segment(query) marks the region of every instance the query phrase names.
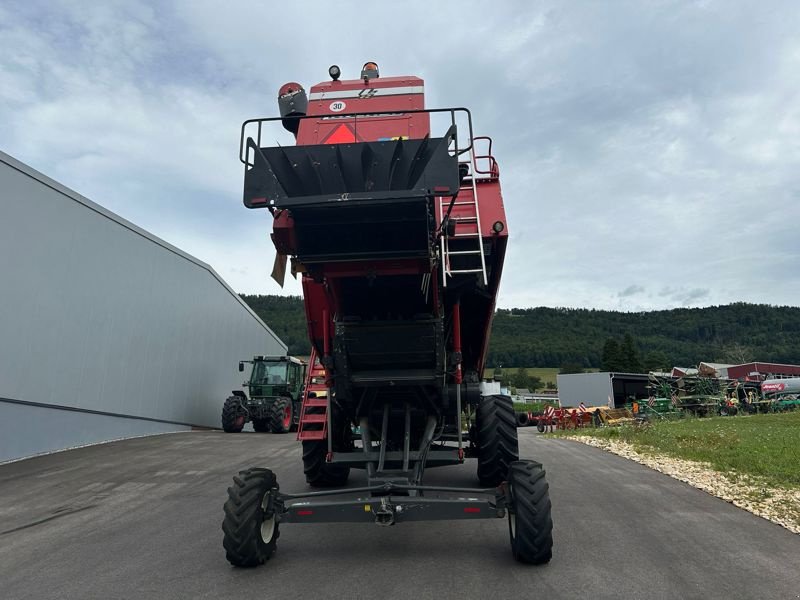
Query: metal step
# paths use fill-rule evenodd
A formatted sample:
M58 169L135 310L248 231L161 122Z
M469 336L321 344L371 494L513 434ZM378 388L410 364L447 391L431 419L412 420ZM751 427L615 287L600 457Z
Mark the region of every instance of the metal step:
M326 412L321 414L307 414L303 415L302 420L302 424L317 423L325 423L327 420L327 416Z
M297 439L300 441L313 440L322 440L326 439L326 432L323 430L305 430L298 433Z
M304 405L308 407L327 407L327 397L322 397L320 398L309 398L306 400Z

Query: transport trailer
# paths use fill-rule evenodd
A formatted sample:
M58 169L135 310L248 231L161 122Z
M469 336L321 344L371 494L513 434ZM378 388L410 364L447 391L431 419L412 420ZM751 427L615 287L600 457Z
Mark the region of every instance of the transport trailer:
M338 66L328 69L331 80L313 86L308 94L297 82L283 85L278 93L279 117L244 122L239 154L244 166L244 205L269 211L273 218L272 238L277 252L272 276L282 284L287 270L301 277L311 352L298 430L306 481L318 491L281 492L272 470L257 467L240 472L228 492L223 525L226 556L232 564L243 567L260 565L273 553L281 523L368 522L384 526L415 520L508 518L512 555L522 563L548 563L552 553L552 522L548 486L542 464L519 459L515 411L509 396L482 394L480 381L509 235L491 138L473 136L471 113L465 108L425 109L423 80L414 76L381 78L376 63L365 63L358 79L342 80ZM477 487L424 486L425 469L463 463L467 458L477 461ZM263 145L262 140L276 138L267 131L277 123L295 136L296 145ZM366 470L365 486L345 487L352 468Z

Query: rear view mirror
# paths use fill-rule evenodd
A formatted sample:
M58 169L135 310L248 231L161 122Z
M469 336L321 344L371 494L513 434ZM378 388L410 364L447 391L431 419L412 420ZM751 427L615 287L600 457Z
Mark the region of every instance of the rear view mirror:
M239 372L243 372L244 370L244 364L241 360L238 365L238 368Z

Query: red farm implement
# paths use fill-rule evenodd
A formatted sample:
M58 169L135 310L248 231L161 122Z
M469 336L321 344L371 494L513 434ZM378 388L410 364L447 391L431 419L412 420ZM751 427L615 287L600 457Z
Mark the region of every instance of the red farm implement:
M280 117L244 122L239 155L245 166L244 205L268 210L273 218L273 239L277 252L273 276L282 282L290 256L292 273L301 274L308 333L312 348L298 433L303 449L303 468L308 484L321 490L289 494L279 490L273 471L254 467L235 476L225 508L224 544L229 562L240 567L261 564L274 552L279 526L287 523L366 522L384 525L419 520L508 518L513 555L521 562L538 564L550 561L552 545L550 503L544 468L537 462L519 460L515 412L510 397L481 394L480 375L483 370L508 237L497 163L491 154L491 139L473 136L471 113L465 108L425 109L423 81L416 77L378 77L377 65L367 62L359 79L339 81L338 66L330 69L332 80L313 86L308 95L298 83L284 84L279 93ZM480 487L456 488L423 485L425 468L462 464L466 458L476 459ZM278 122L295 137L296 145L264 146L265 131ZM345 488L351 468L366 470L366 485Z

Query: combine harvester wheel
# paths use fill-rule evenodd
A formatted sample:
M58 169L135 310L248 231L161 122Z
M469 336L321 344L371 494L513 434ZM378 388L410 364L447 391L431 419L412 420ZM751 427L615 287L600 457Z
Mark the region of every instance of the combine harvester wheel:
M279 488L274 474L271 470L262 468L252 468L241 472L234 479L234 484L228 488L228 499L224 506L225 515L222 526L224 534L223 543L227 560L236 567L254 567L262 564L272 556L276 548L276 543L279 536L279 526L274 504Z
M476 414L478 457L478 477L482 486L489 487L494 487L505 481L511 463L519 459L518 450L517 419L511 398L507 396L495 395L483 397Z
M545 476L545 471L540 463L532 461L516 461L511 464L508 477L508 493L510 497L508 513L510 537L513 555L520 562L537 565L549 562L552 556L552 529L551 506L549 495L549 488Z

